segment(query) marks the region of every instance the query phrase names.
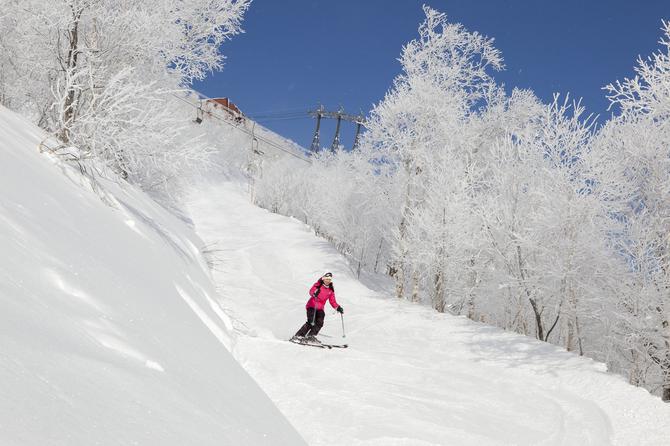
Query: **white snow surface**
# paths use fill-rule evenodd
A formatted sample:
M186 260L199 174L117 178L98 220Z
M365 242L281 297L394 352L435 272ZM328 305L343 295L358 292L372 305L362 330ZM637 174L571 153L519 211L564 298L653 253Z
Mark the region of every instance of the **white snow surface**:
M390 297L392 285L384 276L369 276L357 281L346 260L300 221L269 213L250 204L245 185L214 177L194 188L187 207L197 232L132 187L101 180L97 190L74 169L37 150L44 133L0 106L0 249L4 258L0 275L0 446L158 445L162 446L239 445L374 445L378 446L481 445L669 445L670 405L606 372L603 364L578 357L553 346ZM338 299L345 309L346 339L342 337L341 318L328 307L322 341L349 344L349 349L323 350L285 342L303 322L308 288L325 271L333 271ZM205 246L212 251L213 277L200 251Z
M253 376L310 445L373 446L494 445L667 445L670 426L670 407L643 389L628 385L623 378L607 373L604 365L532 339L456 317L391 297L391 284L379 276L357 281L345 259L327 242L314 236L308 227L297 220L276 215L249 204L245 187L221 181L210 181L194 190L188 206L198 234L211 246L217 246L215 276L221 299L240 333L233 345L234 356ZM350 348L325 350L285 342L305 321L304 307L309 287L326 271L333 272L338 302L344 307L345 340L340 316L327 306L326 324L320 335L322 341L336 343L346 340Z
M99 195L74 167L66 167L51 155L40 154L37 148L46 135L13 113L0 106L0 251L3 258L0 278L0 446L175 445L301 445L306 443L227 350L233 344L232 322L221 308L207 265L200 253L202 242L183 221L176 218L134 188L106 180L99 185Z

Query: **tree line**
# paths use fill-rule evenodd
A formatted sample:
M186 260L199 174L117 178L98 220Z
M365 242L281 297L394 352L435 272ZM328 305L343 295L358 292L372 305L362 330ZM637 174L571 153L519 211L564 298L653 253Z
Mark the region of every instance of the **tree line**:
M609 99L619 111L599 126L577 101L556 95L550 104L542 103L532 91L516 89L508 94L493 76L505 66L492 40L448 21L445 15L425 6L426 19L419 27L419 36L404 46L400 58L402 69L382 101L373 108L358 150L318 153L312 165L298 168L289 160L266 166L256 184L256 202L270 210L300 218L333 243L351 260L354 270L385 272L394 278L396 296L540 339L607 363L611 370L625 375L633 383L670 400L670 94L670 24L663 22L662 50L637 64L635 77L606 86Z

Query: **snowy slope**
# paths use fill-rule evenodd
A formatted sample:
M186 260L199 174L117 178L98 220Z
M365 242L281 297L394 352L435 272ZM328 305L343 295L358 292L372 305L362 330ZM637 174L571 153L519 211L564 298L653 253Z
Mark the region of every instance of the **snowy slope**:
M233 353L311 445L374 446L483 445L669 445L670 407L644 390L630 386L622 378L606 373L605 365L570 354L548 344L455 317L437 313L428 308L390 298L381 284L374 291L354 279L344 259L326 242L315 237L304 224L249 205L243 187L214 181L196 188L190 201L190 212L200 237L220 248L215 276L222 297L243 335L236 338ZM338 299L345 309L347 349L321 350L285 342L304 321L304 306L309 286L325 271L333 271ZM322 340L341 342L342 330L339 316L328 310Z
M0 106L0 250L3 259L0 276L0 444L4 446L95 445L301 445L304 441L226 349L231 343L231 321L220 308L207 267L199 253L202 243L186 226L135 189L106 183L108 207L74 169L63 169L50 158L37 152L42 132Z

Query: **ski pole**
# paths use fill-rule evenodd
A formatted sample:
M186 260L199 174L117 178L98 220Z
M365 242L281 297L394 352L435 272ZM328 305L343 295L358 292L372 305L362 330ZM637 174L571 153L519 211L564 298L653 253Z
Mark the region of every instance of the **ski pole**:
M317 303L317 297L320 292L321 288L321 285L319 285L312 296L314 300L314 313L311 324L313 327L315 324L316 319Z
M343 318L343 313L340 313L341 316L342 328L343 335L341 336L344 338L346 337Z
M314 296L314 307L313 309L314 311L311 324L313 326L315 325L316 315L317 307L316 309L317 303L316 296Z

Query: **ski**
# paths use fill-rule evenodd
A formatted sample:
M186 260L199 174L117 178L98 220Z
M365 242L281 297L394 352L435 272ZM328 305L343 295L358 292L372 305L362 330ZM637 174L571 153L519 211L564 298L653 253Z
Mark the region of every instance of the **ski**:
M324 344L322 345L326 345L332 348L348 348L348 344Z
M318 344L302 342L291 340L288 341L290 342L299 345L308 346L325 349L329 349L333 348L331 345L327 344Z

